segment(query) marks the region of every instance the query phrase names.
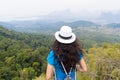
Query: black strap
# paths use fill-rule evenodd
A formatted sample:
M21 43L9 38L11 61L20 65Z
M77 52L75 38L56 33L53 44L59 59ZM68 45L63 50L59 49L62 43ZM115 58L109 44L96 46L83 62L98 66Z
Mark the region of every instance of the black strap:
M63 39L69 39L73 36L68 37L64 37L59 34L59 38L60 37Z

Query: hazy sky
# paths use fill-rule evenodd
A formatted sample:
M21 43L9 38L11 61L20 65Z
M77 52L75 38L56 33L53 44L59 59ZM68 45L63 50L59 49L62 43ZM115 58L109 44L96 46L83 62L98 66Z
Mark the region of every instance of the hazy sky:
M120 0L0 0L0 18L11 17L25 17L34 16L45 15L51 12L56 11L60 11L68 9L73 12L79 12L83 10L92 11L90 12L97 11L115 11L120 10Z

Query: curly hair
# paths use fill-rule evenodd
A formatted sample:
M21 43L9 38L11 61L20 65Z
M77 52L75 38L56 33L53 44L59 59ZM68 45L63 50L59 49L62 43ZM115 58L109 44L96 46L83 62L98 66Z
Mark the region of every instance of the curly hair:
M56 40L55 41L52 48L53 48L55 54L54 54L57 58L58 56L60 57L56 59L60 59L58 60L59 62L62 61L65 67L67 72L69 72L72 66L75 70L75 66L77 62L78 64L79 60L79 52L82 53L83 56L84 53L78 41L78 39L77 39L72 43L68 44L64 44L59 42Z

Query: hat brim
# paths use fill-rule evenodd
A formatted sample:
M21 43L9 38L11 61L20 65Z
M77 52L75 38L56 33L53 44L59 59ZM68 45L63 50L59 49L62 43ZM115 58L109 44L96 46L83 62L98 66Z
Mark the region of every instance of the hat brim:
M76 35L73 33L72 32L72 37L69 39L64 39L59 36L59 32L58 30L55 34L55 36L56 40L60 42L61 43L68 44L73 43L76 39Z

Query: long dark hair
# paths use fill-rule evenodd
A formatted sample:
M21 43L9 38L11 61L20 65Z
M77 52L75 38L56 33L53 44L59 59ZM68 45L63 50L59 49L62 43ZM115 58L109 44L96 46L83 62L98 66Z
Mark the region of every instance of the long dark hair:
M67 71L68 72L69 72L72 66L75 70L75 66L77 62L78 64L79 60L79 52L82 53L82 56L84 52L83 51L81 47L79 41L78 43L78 39L76 39L73 43L67 44L65 44L58 42L56 39L53 45L53 49L56 57L60 56L59 57L58 59L60 60L58 60L59 62L62 61Z

